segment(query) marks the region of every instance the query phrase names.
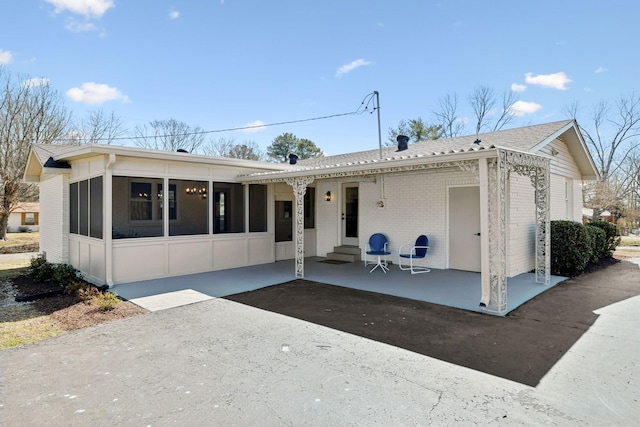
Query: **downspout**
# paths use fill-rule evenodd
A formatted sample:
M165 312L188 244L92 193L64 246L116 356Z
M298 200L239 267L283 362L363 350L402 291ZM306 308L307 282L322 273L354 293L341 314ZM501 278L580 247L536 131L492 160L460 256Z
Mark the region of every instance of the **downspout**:
M112 168L116 161L116 154L109 154L109 159L106 165L106 170L104 200L105 211L103 212L105 220L104 223L105 260L105 278L106 284L110 289L113 285L113 262L112 239L112 226L113 200L112 193L113 189L112 180Z

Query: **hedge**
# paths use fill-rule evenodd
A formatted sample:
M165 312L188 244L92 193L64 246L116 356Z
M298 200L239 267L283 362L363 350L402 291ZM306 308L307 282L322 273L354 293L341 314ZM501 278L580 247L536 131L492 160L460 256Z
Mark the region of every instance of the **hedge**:
M611 257L620 240L615 226L605 221L594 221L584 225L578 222L565 220L551 221L551 273L556 275L571 276L581 273L590 264L597 264L601 261Z

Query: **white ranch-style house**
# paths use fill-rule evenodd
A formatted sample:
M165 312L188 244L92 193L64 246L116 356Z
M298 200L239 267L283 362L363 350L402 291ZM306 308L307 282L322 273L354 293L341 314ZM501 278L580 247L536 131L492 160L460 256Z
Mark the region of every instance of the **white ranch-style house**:
M340 245L357 246L364 255L370 234L383 233L389 238L389 250L396 254L400 245L407 245L423 233L430 239L426 259L413 262L434 269L453 269L481 272L481 303L489 313L505 313L507 278L533 270L542 287L550 281L550 219L582 220L582 184L599 176L575 121L569 120L469 136L444 139L300 161L294 164L279 164L105 145L68 146L33 145L23 179L40 184L40 247L49 261L70 263L92 283L110 285L295 259L295 277L303 278L305 257L325 257Z

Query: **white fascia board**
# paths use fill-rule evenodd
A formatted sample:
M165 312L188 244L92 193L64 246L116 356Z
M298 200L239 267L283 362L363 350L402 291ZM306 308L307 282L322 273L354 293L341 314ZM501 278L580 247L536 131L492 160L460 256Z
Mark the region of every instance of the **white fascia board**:
M279 171L289 169L289 165L230 158L218 157L213 157L196 154L172 152L129 147L100 145L94 144L90 145L80 146L76 149L70 150L54 157L54 160L71 160L83 158L98 154L113 154L121 156L169 161L173 161L214 165L229 166L250 169Z
M430 164L452 162L497 157L497 151L494 147L477 151L449 153L445 154L429 155L411 157L406 159L382 159L374 160L364 163L319 167L271 173L244 175L237 176L236 179L241 182L248 182L266 180L282 180L288 178L304 177L308 176L332 174L333 173L338 174L346 172L358 172L370 170L375 171L379 169L384 169L398 167L404 167L425 164Z

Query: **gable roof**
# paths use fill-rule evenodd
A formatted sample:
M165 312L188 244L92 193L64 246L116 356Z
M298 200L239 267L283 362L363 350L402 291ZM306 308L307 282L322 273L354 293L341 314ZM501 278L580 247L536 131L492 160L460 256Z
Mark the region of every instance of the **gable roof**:
M404 158L418 156L433 156L463 152L476 151L491 148L504 148L533 153L532 149L550 142L555 138L548 139L557 133L559 129L563 129L573 122L572 120L556 122L498 131L480 134L476 136L475 134L450 138L424 141L408 145L406 150L398 152L395 146L382 148L382 159ZM301 167L324 167L336 165L368 162L380 159L380 149L371 150L297 161ZM475 144L476 139L480 140L480 144Z

